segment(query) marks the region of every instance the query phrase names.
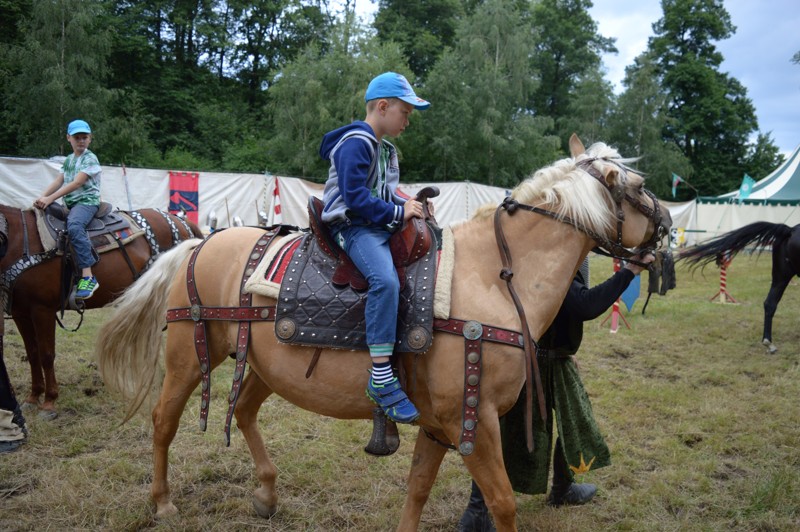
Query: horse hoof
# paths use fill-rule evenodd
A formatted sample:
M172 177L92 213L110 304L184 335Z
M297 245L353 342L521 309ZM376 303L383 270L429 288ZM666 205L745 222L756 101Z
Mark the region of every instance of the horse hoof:
M162 520L177 516L178 514L178 508L172 503L170 502L165 504L158 506L155 517L156 520Z
M54 410L41 410L38 415L39 418L46 421L51 421L57 418L58 416L58 412Z
M28 402L27 401L22 403L21 408L23 412L30 412L35 411L39 409L38 403L34 403Z
M269 497L264 494L265 490L263 488L259 488L254 492L253 499L253 506L258 515L263 518L271 518L277 511L277 503L274 499L274 497Z
M773 354L777 352L778 348L769 340L765 338L765 339L762 340L762 344L768 348L768 352L769 354Z

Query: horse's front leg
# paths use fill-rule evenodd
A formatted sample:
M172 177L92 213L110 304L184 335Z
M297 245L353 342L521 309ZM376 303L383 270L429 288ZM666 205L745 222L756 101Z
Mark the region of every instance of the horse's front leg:
M428 498L447 448L427 436L420 427L416 441L413 456L412 464L407 483L407 496L403 508L397 531L414 531L418 528L423 508ZM433 434L443 441L447 442L447 437L435 431Z
M499 419L496 414L492 416L484 416L477 432L475 450L471 455L464 457L464 461L471 475L479 487L486 503L494 519L495 525L498 531L516 531L516 502L511 484L508 478L503 460L500 436Z
M253 495L253 502L256 512L262 517L268 518L275 514L277 507L277 496L275 485L277 470L270 458L257 425L259 408L272 392L255 372L251 371L246 376L241 387L235 409L237 424L245 439L256 467L256 475L260 482L260 487L256 489Z
M60 394L54 368L55 352L55 315L50 309L33 309L30 314L13 318L23 339L31 371L31 390L22 407L29 410L39 408L39 399L44 393L44 401L41 407L42 411L40 415L48 419L56 418L55 402Z
M784 279L780 279L776 280L774 274L772 283L767 297L764 302L764 317L763 338L762 343L768 347L770 353L775 353L778 349L772 342L772 327L773 319L777 309L778 304L782 298L791 278L791 274Z

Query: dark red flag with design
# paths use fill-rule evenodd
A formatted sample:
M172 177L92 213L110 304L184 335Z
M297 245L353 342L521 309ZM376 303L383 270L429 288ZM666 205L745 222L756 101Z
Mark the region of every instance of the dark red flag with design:
M181 172L169 171L170 187L169 212L175 214L185 211L187 219L196 224L198 223L199 193L198 193L199 173L193 172Z

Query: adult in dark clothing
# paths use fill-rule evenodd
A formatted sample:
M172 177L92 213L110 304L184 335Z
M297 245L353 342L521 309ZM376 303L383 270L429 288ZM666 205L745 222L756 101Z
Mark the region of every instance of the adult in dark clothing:
M534 452L529 454L525 441L525 393L523 389L516 404L501 420L501 435L504 461L513 489L517 492L528 494L546 493L548 474L550 467L554 419L558 434L553 455L553 483L547 503L552 506L584 504L592 499L596 492L596 485L574 483L574 474L610 465L610 454L594 419L589 399L580 379L574 357L581 344L583 333L583 323L599 317L618 299L643 267L629 263L604 282L592 288L588 288L588 261L584 265L577 273L553 322L539 341L538 361L547 410L551 413L545 423L536 415L533 420ZM459 523L459 532L482 532L495 530L479 488L473 480L469 504ZM648 254L645 258L633 257L646 265L655 258ZM538 411L538 401L534 393L533 413Z
M9 452L15 450L24 443L26 435L22 413L13 392L3 358L4 317L0 314L0 453ZM5 218L0 214L0 259L5 255L7 248L7 224ZM0 312L5 304L7 294L0 293ZM0 291L5 289L0 285Z

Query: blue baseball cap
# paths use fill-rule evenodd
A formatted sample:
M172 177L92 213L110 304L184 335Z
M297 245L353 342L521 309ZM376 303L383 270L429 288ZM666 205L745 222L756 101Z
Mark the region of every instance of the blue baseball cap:
M365 98L366 102L379 98L397 98L412 105L419 110L424 110L431 106L429 102L417 96L407 79L403 75L392 72L386 72L376 77L370 82L366 91Z
M67 134L72 135L79 133L86 133L91 134L91 129L89 125L86 121L78 119L73 121L68 124L67 129Z

